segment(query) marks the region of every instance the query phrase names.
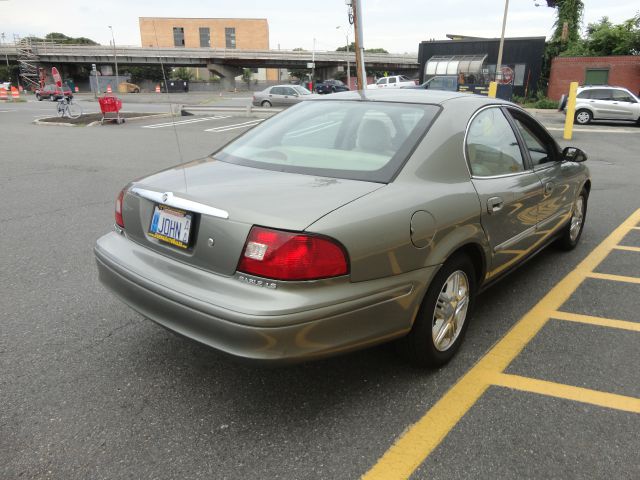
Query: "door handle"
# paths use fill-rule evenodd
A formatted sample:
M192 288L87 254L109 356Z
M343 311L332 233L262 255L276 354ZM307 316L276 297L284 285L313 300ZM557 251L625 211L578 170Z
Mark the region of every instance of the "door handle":
M492 197L487 200L487 210L490 215L499 211L503 208L504 204L503 198L499 197Z
M554 183L552 182L547 182L544 187L544 192L545 196L548 196L552 194L555 187Z

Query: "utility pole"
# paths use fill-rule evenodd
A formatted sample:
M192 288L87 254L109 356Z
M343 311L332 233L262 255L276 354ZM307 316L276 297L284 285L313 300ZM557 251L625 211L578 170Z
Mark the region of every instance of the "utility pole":
M310 83L311 81L311 90L313 91L314 86L315 82L315 57L316 43L316 39L314 36L313 40L312 61L312 69Z
M116 80L116 88L115 86L116 92L118 89L119 81L118 66L116 52L116 47L113 29L111 25L107 27L111 30L113 47L114 57L115 68Z
M497 61L496 68L496 81L502 80L502 61L504 41L506 24L509 0L505 0L505 5L503 19L502 30Z
M5 34L3 31L0 35L0 40L1 40L0 44L4 46ZM5 49L5 57L7 68L9 68L9 63L7 51ZM10 75L10 72L7 73Z
M357 80L358 84L358 89L362 90L366 89L366 74L364 60L363 31L362 30L362 10L361 5L363 0L350 0L353 12L353 20L355 41L356 67Z
M349 52L350 54L349 47L349 31L348 26L345 30L346 47L346 51L347 57L346 55L347 71L347 84L350 89L351 87L351 80L350 65ZM341 29L341 26L337 26L336 29Z

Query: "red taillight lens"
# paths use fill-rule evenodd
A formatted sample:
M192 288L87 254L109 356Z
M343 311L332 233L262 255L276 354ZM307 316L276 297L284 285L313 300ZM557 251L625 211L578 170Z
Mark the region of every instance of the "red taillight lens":
M254 226L251 230L247 240L237 269L241 272L263 277L280 280L313 280L344 275L348 273L348 264L346 255L342 247L336 241L322 236L310 235L275 230Z
M123 202L125 192L123 189L119 194L116 200L115 207L115 222L119 227L124 228L124 222L122 214Z

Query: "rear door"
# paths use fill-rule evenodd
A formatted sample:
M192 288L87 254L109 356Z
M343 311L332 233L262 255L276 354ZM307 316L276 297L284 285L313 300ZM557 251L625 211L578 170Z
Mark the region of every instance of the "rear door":
M608 88L598 88L590 90L589 98L587 102L594 112L594 119L615 119L618 114L613 103L612 89Z
M516 264L534 250L539 244L536 229L538 217L538 206L542 200L542 183L530 165L510 122L500 106L491 106L479 110L470 121L465 146L472 182L479 196L481 207L481 222L490 243L493 255L487 278L492 278Z
M389 77L388 80L388 88L397 88L398 86L398 78L396 77Z

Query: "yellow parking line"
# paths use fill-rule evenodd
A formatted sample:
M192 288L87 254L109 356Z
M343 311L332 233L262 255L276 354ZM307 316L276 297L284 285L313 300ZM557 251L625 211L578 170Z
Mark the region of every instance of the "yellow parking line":
M623 276L618 275L601 273L592 272L587 275L589 278L593 278L597 279L614 281L632 283L636 283L640 284L640 278L637 277Z
M626 396L584 388L509 374L499 373L493 377L493 385L564 399L635 413L640 413L640 398Z
M414 471L438 445L491 384L496 374L501 373L512 361L578 287L587 275L592 272L633 227L640 223L640 209L638 209L589 254L575 269L566 276L553 288L472 368L420 419L403 434L362 478L366 480L378 479L382 480L407 479Z
M551 314L551 318L555 319L588 324L606 327L640 332L640 322L635 322L598 317L591 316L560 311L556 311Z
M640 252L640 247L617 245L619 246L613 247L617 250L620 250L636 252Z

